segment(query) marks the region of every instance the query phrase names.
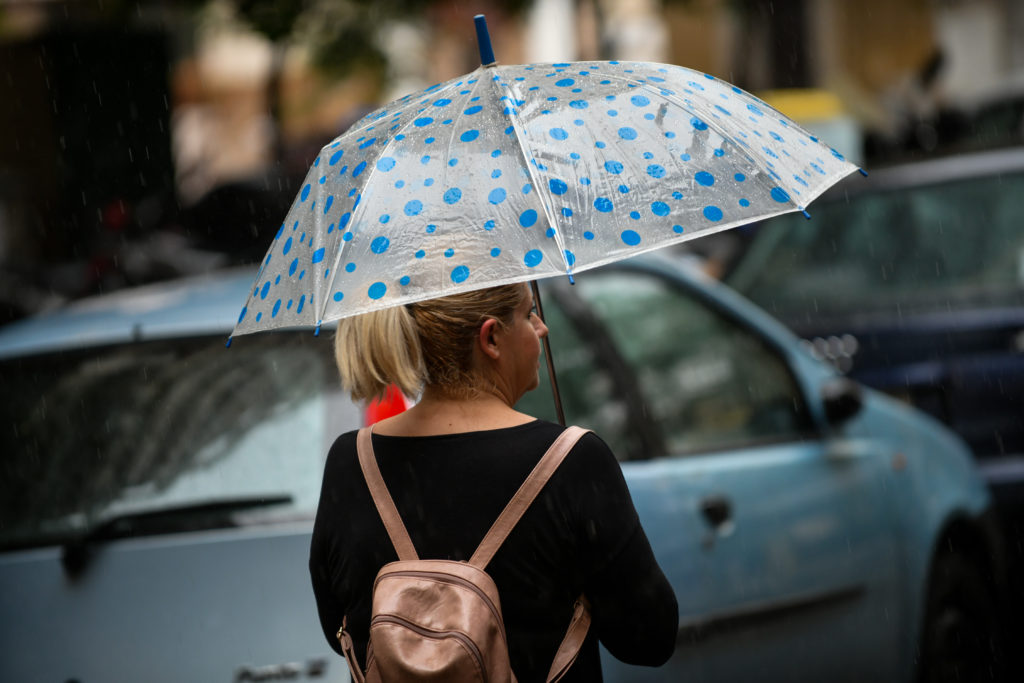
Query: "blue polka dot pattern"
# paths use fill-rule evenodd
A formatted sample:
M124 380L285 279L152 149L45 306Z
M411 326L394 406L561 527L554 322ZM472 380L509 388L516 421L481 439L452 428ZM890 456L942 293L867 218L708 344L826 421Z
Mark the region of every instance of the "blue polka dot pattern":
M367 115L320 151L273 240L235 329L237 334L278 327L315 324L381 307L485 286L581 271L645 250L671 244L783 212L800 210L854 168L843 156L753 96L713 76L670 65L618 61L500 66L483 69L401 98Z

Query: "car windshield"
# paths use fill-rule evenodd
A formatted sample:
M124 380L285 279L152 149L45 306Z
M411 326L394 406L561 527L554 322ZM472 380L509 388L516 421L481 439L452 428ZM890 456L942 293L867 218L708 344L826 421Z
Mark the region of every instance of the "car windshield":
M919 312L959 310L980 306L1018 306L1024 304L1024 207L1024 174L1016 173L933 185L888 192L862 193L843 200L815 204L810 221L799 214L789 214L762 223L747 255L726 279L729 284L766 309L789 322L808 321L818 316L876 313L896 315Z
M227 351L221 338L148 342L4 361L0 368L4 386L0 407L2 425L0 471L0 547L28 546L65 541L115 517L159 510L219 509L216 504L266 500L277 505L238 504L248 515L272 519L311 517L316 509L324 457L332 439L341 431L359 426L358 408L339 396L329 346L307 334L272 334L241 338Z

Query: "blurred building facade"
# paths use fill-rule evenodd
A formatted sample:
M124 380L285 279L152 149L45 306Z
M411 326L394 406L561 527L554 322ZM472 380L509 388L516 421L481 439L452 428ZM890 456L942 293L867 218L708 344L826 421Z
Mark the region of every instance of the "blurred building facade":
M849 156L870 165L904 154L930 154L985 132L989 140L1024 139L1024 122L1015 102L1024 102L1024 3L1014 0L575 0L421 2L415 14L389 14L372 3L337 1L334 5L361 5L375 19L367 30L385 58L384 71L354 66L344 73L319 70L301 32L277 44L245 27L229 0L187 3L0 2L0 124L13 133L0 138L0 296L14 316L68 297L231 262L254 260L262 238L275 227L316 150L364 113L384 101L473 69L478 62L471 15L486 13L499 60L508 62L617 58L669 62L712 73L760 95L819 132ZM995 111L980 132L978 111ZM203 259L196 249L224 256Z

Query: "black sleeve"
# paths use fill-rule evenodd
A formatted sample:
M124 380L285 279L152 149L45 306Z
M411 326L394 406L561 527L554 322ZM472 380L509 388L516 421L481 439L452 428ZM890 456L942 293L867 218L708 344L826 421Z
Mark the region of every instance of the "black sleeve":
M341 471L343 443L347 435L343 435L333 445L328 455L310 546L309 568L314 596L321 625L326 639L335 652L342 654L336 635L348 607L345 595L339 595L343 582L338 580L339 565L344 558L344 553L340 546L342 535L339 525L344 518L341 500L347 493L340 488L347 479Z
M575 494L578 500L576 516L583 545L580 553L587 571L583 577L584 593L591 605L592 628L611 654L629 664L658 666L667 661L674 651L678 628L678 608L674 591L657 562L639 520L620 467L609 448L596 436L588 435L579 443L580 455L568 461L570 481L575 480Z

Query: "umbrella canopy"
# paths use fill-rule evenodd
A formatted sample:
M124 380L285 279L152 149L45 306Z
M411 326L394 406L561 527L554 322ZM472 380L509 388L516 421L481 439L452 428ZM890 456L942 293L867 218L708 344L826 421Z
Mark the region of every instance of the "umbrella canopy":
M494 285L576 273L633 255L804 207L816 196L857 168L801 127L754 96L711 75L665 64L610 61L503 66L488 64L471 73L402 98L366 116L321 150L268 252L235 330L235 335L286 326L315 325L372 310Z

